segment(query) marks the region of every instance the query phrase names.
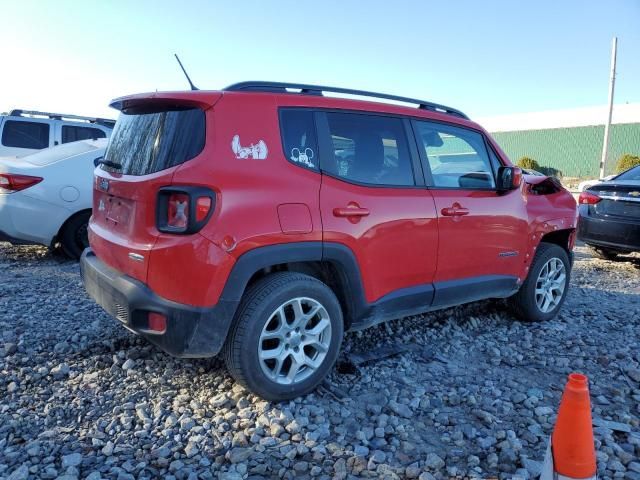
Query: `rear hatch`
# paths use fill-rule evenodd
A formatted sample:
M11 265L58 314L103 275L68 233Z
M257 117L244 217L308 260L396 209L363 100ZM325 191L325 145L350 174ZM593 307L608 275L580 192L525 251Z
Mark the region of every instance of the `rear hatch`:
M206 119L205 110L214 104L221 95L216 92L181 92L174 94L156 94L128 97L114 101L112 106L121 110L102 163L95 171L93 209L89 232L90 244L94 251L102 261L123 273L144 282L147 276L149 253L160 234L156 227L156 203L159 189L170 184L176 169L185 162L194 160L202 154L205 145L206 131Z
M592 211L595 215L613 217L630 220L640 220L640 181L633 185L630 181L629 184L605 183L591 187L588 191L603 199L591 206Z

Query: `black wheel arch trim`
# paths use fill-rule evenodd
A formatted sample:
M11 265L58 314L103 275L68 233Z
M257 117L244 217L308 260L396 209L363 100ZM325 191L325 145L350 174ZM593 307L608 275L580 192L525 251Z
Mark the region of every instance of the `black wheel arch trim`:
M359 330L388 320L417 314L483 299L508 297L518 290L519 284L516 276L498 275L488 275L443 282L427 283L408 287L393 291L371 303L367 302L360 270L355 254L348 246L337 242L317 242L288 243L255 248L241 255L232 269L220 298L225 304L239 305L248 284L253 275L262 269L281 264L300 262L326 262L334 265L339 278L341 290L335 292L345 309L345 330Z

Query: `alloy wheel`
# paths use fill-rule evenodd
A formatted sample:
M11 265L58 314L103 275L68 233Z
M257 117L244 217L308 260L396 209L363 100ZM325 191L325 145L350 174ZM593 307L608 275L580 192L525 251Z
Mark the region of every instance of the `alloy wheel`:
M555 309L562 300L566 286L566 269L564 263L558 258L555 257L548 260L541 269L536 282L535 293L535 301L538 308L542 313L547 313Z
M299 297L287 301L278 307L270 316L262 330L258 345L258 356L262 370L268 378L279 384L288 385L304 381L320 367L327 355L331 341L331 323L327 310L316 300L305 297Z

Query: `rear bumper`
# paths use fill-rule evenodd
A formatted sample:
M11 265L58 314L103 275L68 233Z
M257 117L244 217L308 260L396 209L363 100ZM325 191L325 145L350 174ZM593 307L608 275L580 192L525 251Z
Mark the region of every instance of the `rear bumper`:
M157 295L144 284L111 268L102 262L89 247L83 252L80 262L81 274L85 288L91 297L111 315L122 323L128 329L144 337L169 354L180 357L208 357L216 355L222 349L238 302L221 301L213 307L207 308L194 307L167 300ZM148 312L156 312L164 315L167 319L167 327L165 332L161 334L148 330Z
M606 218L600 218L590 215L587 209L580 205L580 214L578 222L578 239L590 245L606 247L626 251L640 251L640 222L629 221Z

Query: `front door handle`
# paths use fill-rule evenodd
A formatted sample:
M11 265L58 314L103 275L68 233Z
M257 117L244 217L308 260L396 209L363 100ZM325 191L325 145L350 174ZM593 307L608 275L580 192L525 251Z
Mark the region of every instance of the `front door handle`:
M368 216L370 213L368 209L359 207L349 206L350 207L334 208L333 211L333 215L336 217L361 217Z
M459 203L455 203L450 207L441 209L441 214L444 216L453 216L451 217L469 215L469 209L462 207Z

